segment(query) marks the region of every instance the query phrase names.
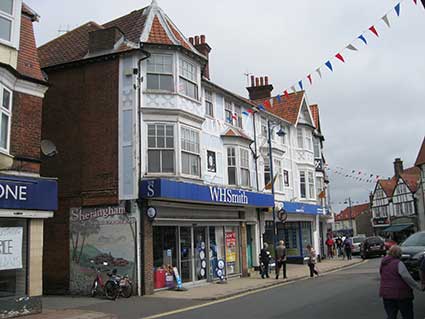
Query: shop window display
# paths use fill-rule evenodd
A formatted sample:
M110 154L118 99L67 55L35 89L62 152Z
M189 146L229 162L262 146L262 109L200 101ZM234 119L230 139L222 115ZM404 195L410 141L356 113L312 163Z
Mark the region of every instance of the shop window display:
M218 278L216 271L218 268L218 260L225 260L225 255L224 232L224 227L209 227L209 236L210 244L209 248L210 268L210 276L213 278Z
M153 248L155 280L155 288L162 288L167 285L171 287L174 283L173 282L173 277L172 268L177 266L177 245L178 241L177 234L177 227L171 227L153 227L153 241L155 244Z
M16 219L12 219L0 218L0 299L7 297L22 296L26 295L27 263L26 257L27 255L27 221L24 219L20 220Z
M228 275L240 273L239 248L239 233L237 227L225 227L225 236L226 258L226 271Z

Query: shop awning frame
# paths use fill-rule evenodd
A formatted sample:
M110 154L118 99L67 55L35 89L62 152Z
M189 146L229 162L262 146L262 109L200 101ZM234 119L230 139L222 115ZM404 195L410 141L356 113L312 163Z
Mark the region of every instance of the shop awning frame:
M413 224L398 224L400 225L395 224L397 225L392 225L388 227L383 230L385 232L399 232L409 228L415 225Z

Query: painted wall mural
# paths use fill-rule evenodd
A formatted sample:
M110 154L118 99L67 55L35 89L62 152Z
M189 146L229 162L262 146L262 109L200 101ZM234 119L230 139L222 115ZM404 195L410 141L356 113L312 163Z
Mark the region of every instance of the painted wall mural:
M70 209L70 292L73 294L89 294L91 286L95 277L95 273L93 266L101 268L106 271L102 274L106 277L106 272L116 268L119 274L128 274L134 282L136 278L135 256L136 254L136 218L132 215L127 213L123 206L104 206L84 208L79 207ZM107 262L110 266L104 267L102 262Z

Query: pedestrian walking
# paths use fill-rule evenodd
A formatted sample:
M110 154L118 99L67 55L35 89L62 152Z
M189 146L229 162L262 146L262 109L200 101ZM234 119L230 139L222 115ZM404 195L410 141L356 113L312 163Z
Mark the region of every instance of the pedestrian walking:
M343 244L345 255L347 256L347 260L351 260L352 258L352 242L350 238L348 237L344 240Z
M319 276L319 274L316 268L316 253L314 249L311 245L307 245L306 247L308 252L308 265L310 273L310 277L314 277L314 273L317 276Z
M333 239L330 237L326 240L327 250L327 255L329 259L330 257L330 259L334 257L334 244L335 244Z
M379 294L383 301L384 306L388 319L396 319L399 310L403 319L414 319L413 308L413 300L414 298L413 289L422 290L418 283L412 278L403 262L400 261L402 253L401 248L395 245L390 248L387 256L384 257L381 263L380 270L380 277L381 277Z
M342 250L342 239L339 237L337 237L336 241L335 241L337 249L337 256L339 257L344 256Z
M286 269L287 255L287 251L284 240L279 240L279 244L276 248L276 279L278 279L279 278L280 268L283 268L283 278L286 279L287 277Z
M271 257L270 253L268 249L268 244L266 243L264 243L263 248L260 252L260 263L261 261L260 271L262 279L266 278L265 277L269 278L269 265Z

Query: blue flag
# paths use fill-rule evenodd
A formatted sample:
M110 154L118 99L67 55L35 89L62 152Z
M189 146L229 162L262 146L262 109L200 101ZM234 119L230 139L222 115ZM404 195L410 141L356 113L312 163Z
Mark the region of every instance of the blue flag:
M330 61L328 61L324 64L333 72L333 69L332 65Z
M260 104L259 106L258 104L258 109L263 110L265 110L265 107L264 106Z
M244 111L243 110L242 114L248 116L250 114L248 112Z
M301 79L298 83L299 85L301 90L303 90L303 84Z
M280 102L281 104L281 96L279 95L277 95L276 98L279 104Z
M397 16L400 16L400 3L399 3L394 7L396 8L394 8L397 14Z
M363 41L365 45L367 45L367 41L365 37L363 35L359 35L361 36L358 36L358 40L359 39Z

